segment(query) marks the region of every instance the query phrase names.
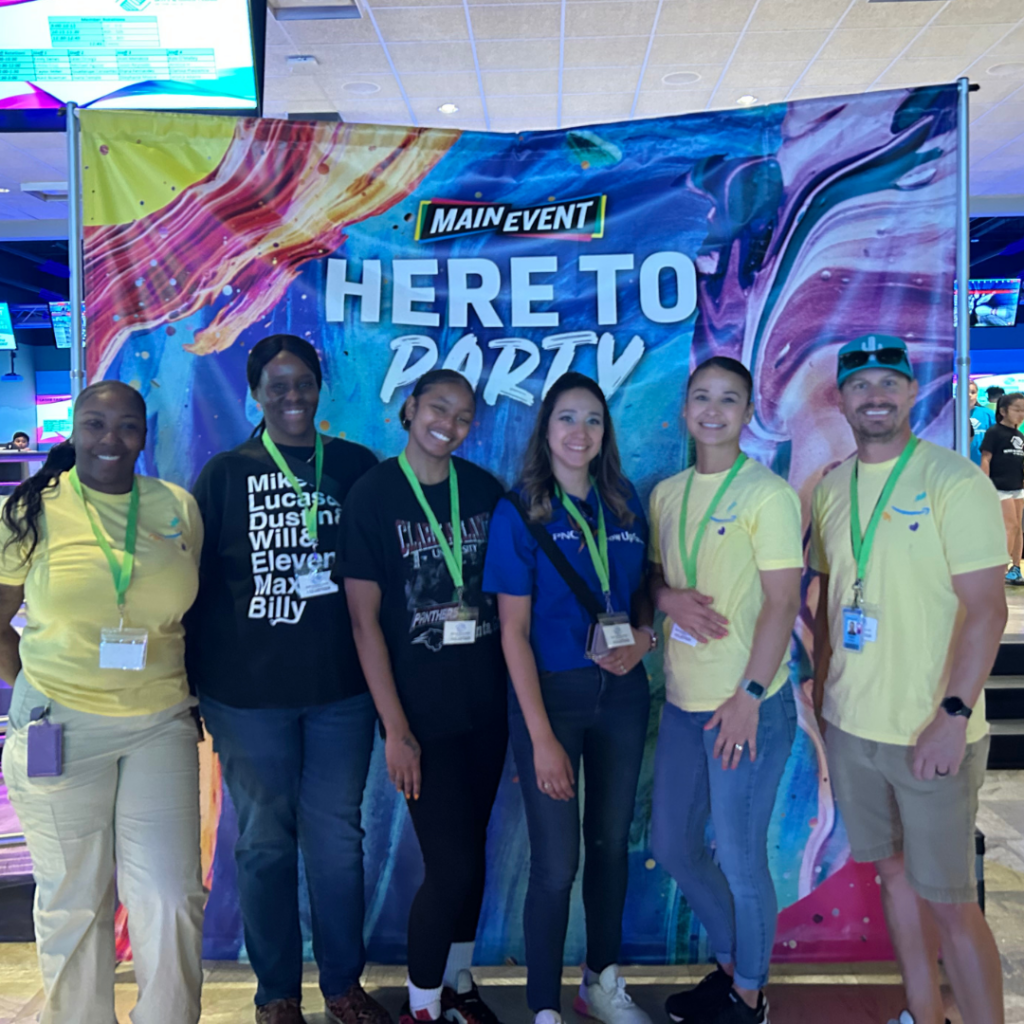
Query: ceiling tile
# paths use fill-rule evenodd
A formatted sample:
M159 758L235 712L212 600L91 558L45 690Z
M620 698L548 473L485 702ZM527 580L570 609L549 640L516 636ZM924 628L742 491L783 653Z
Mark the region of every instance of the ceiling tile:
M647 117L668 116L699 111L704 109L712 93L711 87L689 91L645 91L640 94L637 109L637 117Z
M368 101L364 98L359 98L358 102L353 104L342 104L339 110L345 122L361 124L410 124L412 119L404 102L397 102L393 100Z
M376 72L390 72L384 48L377 42L370 44L337 45L313 44L305 48L305 52L316 57L319 63L320 73L335 76L341 74L355 75Z
M983 124L990 125L998 125L1015 124L1024 120L1024 104L1011 101L996 104L989 108Z
M593 122L622 120L628 117L633 100L633 93L623 93L621 94L591 94L564 96L562 105L563 115L567 120L577 122L581 117Z
M984 68L1001 61L1024 60L1024 24L1011 29L997 42L985 56Z
M808 59L814 56L824 43L828 33L823 30L796 30L779 32L755 32L749 31L743 35L735 55L735 60L749 62L794 60L803 58Z
M823 49L819 59L871 59L892 58L899 54L913 39L916 30L908 28L897 28L851 29L843 26L832 37Z
M282 78L268 79L266 83L266 94L268 99L288 101L289 105L293 101L309 101L318 100L326 103L326 97L319 80L309 77L290 77Z
M375 11L378 27L386 43L399 42L412 42L423 43L435 41L455 41L469 38L464 9L460 7L433 7L429 9L387 8Z
M672 65L656 65L648 64L642 87L644 91L652 91L686 92L713 88L721 74L724 64L681 64ZM667 84L662 80L667 76L677 72L698 74L701 78L689 84Z
M872 83L877 88L888 88L945 83L955 81L962 68L962 59L943 59L913 60L906 59L898 61Z
M582 39L565 39L564 58L565 67L598 67L635 66L638 70L650 41L650 35L635 35L616 38L598 37Z
M807 60L791 61L783 61L745 62L737 60L729 65L722 84L722 88L737 88L742 92L749 92L755 86L782 86L788 89L807 67Z
M787 87L759 87L754 92L757 102L757 106L767 105L785 100L788 92ZM711 100L712 109L740 109L736 102L740 96L747 93L736 90L730 92L720 87Z
M311 98L313 99L299 100L293 99L287 101L287 110L289 114L315 113L334 112L337 110L335 104L325 98L319 99Z
M760 0L749 28L754 31L771 30L833 28L850 5L850 0L815 0L811 3L801 0Z
M850 9L843 22L843 29L918 27L925 25L937 15L943 5L938 3L910 2L869 3L868 0L861 0Z
M567 69L563 76L563 93L635 93L639 71L636 67L628 68Z
M955 57L966 58L970 61L1002 39L1006 32L1003 26L981 25L969 26L965 25L940 27L933 25L923 32L911 45L904 56L911 59L945 57Z
M818 96L832 89L846 89L856 86L866 87L888 68L890 59L880 59L831 60L819 59L812 63L800 83L803 88L813 90Z
M558 93L558 76L556 70L530 70L528 71L490 71L482 73L484 88L489 103L491 96L500 95L511 97Z
M471 13L474 36L477 40L492 39L529 39L558 38L560 33L560 8L552 5L518 5L509 4L487 7L474 7Z
M488 110L493 120L502 122L516 130L530 125L549 124L553 125L557 110L557 95L535 95L530 97L529 106L525 105L515 97L505 96L488 97Z
M266 41L268 46L273 45L282 45L290 43L290 39L285 31L283 26L268 10L266 22Z
M939 14L934 23L944 25L970 25L1017 22L1022 16L1021 0L970 0L966 3L961 1L948 4Z
M371 0L375 16L379 8L397 7L402 8L424 8L447 7L455 7L462 10L462 0Z
M690 36L680 35L663 35L659 32L654 41L650 55L650 63L655 65L683 63L714 63L723 62L729 59L736 45L738 34L714 33L704 33Z
M452 71L475 71L472 48L468 42L453 42L451 43L434 43L428 47L413 43L401 43L391 44L388 49L395 66L399 73L410 72L431 72L441 68Z
M1004 135L992 131L985 133L973 133L970 142L970 152L972 168L994 152L1002 148L1008 142L1024 132L1024 120L1013 125L1005 125L1006 131Z
M628 2L613 2L567 5L565 27L566 35L575 37L650 34L653 27L658 4L649 0L628 0Z
M713 2L706 0L672 0L664 4L658 26L658 33L712 33L743 29L756 0L717 0Z
M287 34L293 44L303 48L295 52L304 52L304 46L314 43L340 44L358 42L378 42L378 36L369 18L357 19L341 19L306 21L293 21L287 23Z
M475 72L435 72L433 73L406 73L402 75L402 84L409 98L436 98L435 107L450 100L458 102L460 97L479 97L479 84Z
M353 102L359 103L363 98L388 99L401 100L401 93L398 82L393 74L389 72L385 74L362 75L360 76L344 75L333 78L321 77L320 82L327 97L336 105ZM352 82L371 83L378 86L378 91L370 94L354 93L344 89L345 85Z
M558 40L516 40L482 41L478 38L476 44L477 54L482 70L507 70L557 68L559 56Z

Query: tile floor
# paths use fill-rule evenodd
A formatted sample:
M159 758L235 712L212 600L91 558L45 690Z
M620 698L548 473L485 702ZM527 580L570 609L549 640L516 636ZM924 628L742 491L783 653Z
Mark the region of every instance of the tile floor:
M987 914L1002 953L1006 990L1007 1024L1024 1024L1024 771L991 772L982 793L979 825L987 840L986 873ZM902 1007L901 992L893 964L861 964L779 968L769 991L774 1024L886 1024ZM0 946L0 1024L27 1024L34 1019L41 997L33 946L10 944ZM245 965L208 963L202 1024L248 1024L252 1019L253 978ZM667 993L700 977L702 968L630 968L631 989L637 1002L649 1011L657 1024L665 1020L661 1007ZM506 1024L528 1024L522 968L492 968L478 972L485 997ZM403 997L401 968L371 967L366 982L396 1017ZM130 964L119 971L117 990L118 1019L126 1024L135 995ZM321 1013L314 970L309 969L306 977L305 996L309 1024L327 1024ZM574 972L566 970L564 1006L571 1005ZM963 1024L953 1007L949 1012L954 1024ZM568 1024L577 1024L574 1013L566 1012Z

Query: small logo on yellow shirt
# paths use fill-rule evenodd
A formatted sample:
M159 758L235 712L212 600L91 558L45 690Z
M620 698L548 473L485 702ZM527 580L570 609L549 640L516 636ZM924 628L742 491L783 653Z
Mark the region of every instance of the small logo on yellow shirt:
M892 504L891 509L902 516L912 517L927 516L931 511L930 506L925 506L918 509L904 509ZM908 525L910 532L916 532L919 528L920 524L920 520L916 520ZM922 492L914 498L915 502L919 503L927 500L927 492Z

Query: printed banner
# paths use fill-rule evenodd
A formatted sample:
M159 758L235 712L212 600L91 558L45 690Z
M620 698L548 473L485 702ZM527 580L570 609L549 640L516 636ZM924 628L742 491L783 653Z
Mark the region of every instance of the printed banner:
M743 442L746 450L792 482L806 506L821 474L853 451L852 435L837 408L833 371L840 343L875 330L906 338L922 384L914 430L939 444L952 445L956 94L953 86L885 92L567 130L503 135L432 129L89 111L83 112L89 377L127 380L144 394L152 417L146 471L189 486L209 456L243 441L260 417L245 384L244 364L252 344L271 332L297 333L317 346L326 369L318 427L390 456L404 445L397 409L417 377L435 366L458 368L478 390L478 419L462 453L511 484L543 390L569 368L595 376L610 400L628 473L645 499L656 482L686 467L688 443L680 421L681 392L691 366L714 353L739 357L753 369L757 413ZM823 772L823 749L808 705L809 615L803 611L794 637L792 675L800 702L800 732L775 804L769 854L782 910L776 956L791 959L882 959L889 955L874 871L855 866ZM655 704L632 834L624 962L686 962L707 956L706 938L672 881L650 854L651 759L664 687L659 664L649 665ZM365 799L368 946L371 960L402 962L408 905L421 877L418 847L405 809L390 788L378 748ZM517 780L510 760L492 820L488 886L476 953L483 963L523 962L522 909L530 858ZM214 765L209 765L204 838L211 888L205 955L222 959L244 955L232 855L236 821ZM288 629L297 609L255 599L249 611ZM565 960L580 963L584 947L582 907L576 899Z

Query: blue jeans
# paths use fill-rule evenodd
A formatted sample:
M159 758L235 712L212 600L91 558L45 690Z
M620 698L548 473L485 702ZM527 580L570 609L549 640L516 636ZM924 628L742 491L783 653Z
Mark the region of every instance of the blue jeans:
M360 976L366 960L363 942L364 894L361 806L373 742L375 711L369 693L341 701L307 708L243 709L200 698L200 708L220 759L224 776L238 817L239 835L235 851L246 949L258 982L255 1003L260 1006L278 999L301 997L303 959L298 897L298 852L302 851L310 897L313 949L320 972L320 987L325 997L341 996Z
M735 984L746 989L761 989L767 981L778 911L774 884L769 871L767 836L777 791L795 736L797 713L791 686L787 684L760 707L756 760L751 762L746 752L737 769L725 770L712 755L718 729L703 731L713 712L686 712L671 704L665 704L656 752L652 818L652 848L655 858L673 877L706 930L718 963L735 963ZM704 841L709 815L715 830L715 858Z
M527 1000L531 1011L560 1010L561 975L570 908L571 890L579 867L580 809L580 764L582 759L584 788L583 834L585 846L583 893L587 939L587 965L596 972L618 961L628 876L628 841L647 730L650 701L647 676L642 664L621 678L594 667L540 675L542 695L553 732L572 761L577 795L570 801L555 800L538 789L534 766L532 742L517 700L510 696L510 734L524 801L531 852L530 876L524 911L524 930L528 971Z

